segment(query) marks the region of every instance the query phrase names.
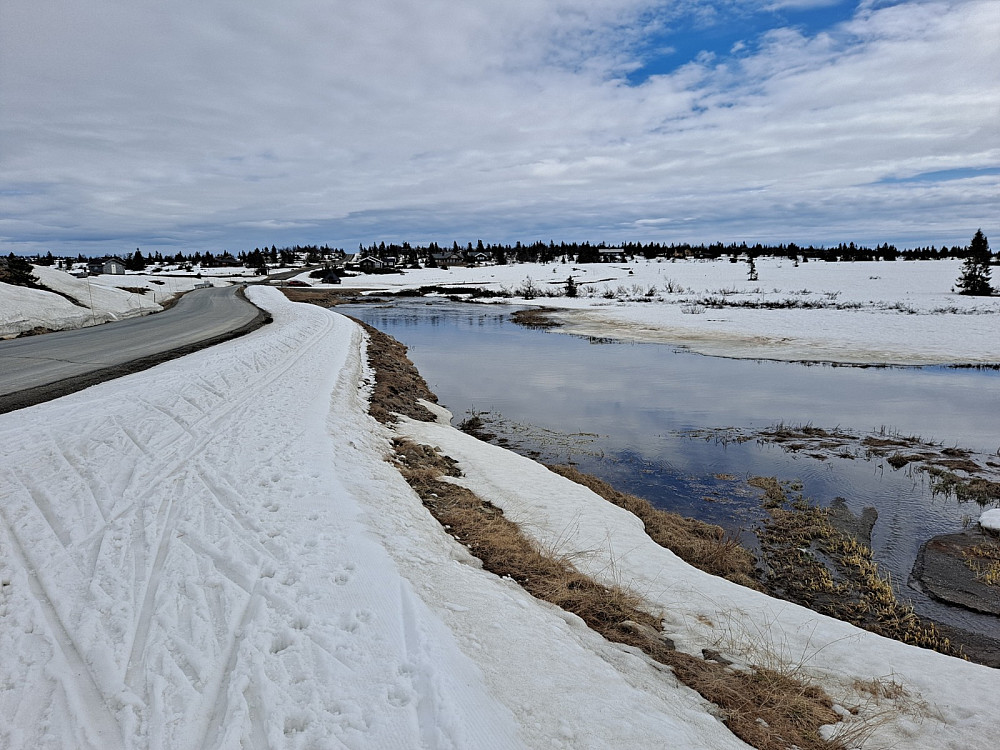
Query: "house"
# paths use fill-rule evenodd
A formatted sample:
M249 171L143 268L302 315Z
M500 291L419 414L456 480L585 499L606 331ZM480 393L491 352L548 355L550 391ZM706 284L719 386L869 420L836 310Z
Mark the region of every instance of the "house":
M625 262L625 253L623 250L615 249L600 249L598 257L600 263L618 263Z
M365 256L355 261L358 268L364 272L369 273L377 272L382 270L387 266L386 262L379 258L374 256Z
M111 257L89 262L87 267L88 271L91 275L109 274L110 275L125 275L125 265L123 261L116 257Z
M467 264L476 265L486 263L492 260L492 256L491 253L484 251L467 251L465 254L465 260Z
M431 253L431 258L436 266L440 266L461 265L465 263L465 259L461 252L455 251L444 251L446 252Z

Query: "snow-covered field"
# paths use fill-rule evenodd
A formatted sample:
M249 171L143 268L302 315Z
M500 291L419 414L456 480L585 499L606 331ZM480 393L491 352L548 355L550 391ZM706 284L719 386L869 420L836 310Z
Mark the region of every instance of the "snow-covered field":
M573 265L560 263L409 270L401 275L365 275L343 279L344 286L398 290L429 285L480 286L519 294L529 280L535 289L563 293L568 276L578 284L578 297L536 297L529 302L565 311L556 316L570 333L672 343L706 354L790 360L905 364L1000 363L1000 298L965 297L951 291L962 265L960 260L832 263L815 262L795 264L789 259L762 258L757 261L758 281L748 281L747 262L640 260L626 264ZM1000 268L993 281L1000 284Z
M364 748L733 748L742 747L699 697L633 650L606 643L574 617L531 598L512 582L483 572L468 551L444 532L384 457L391 434L366 415L367 372L361 329L334 312L288 302L274 289L250 288L251 298L272 312L275 322L245 337L0 419L0 748L198 748L213 747ZM996 742L1000 672L896 643L696 571L646 539L637 519L524 458L478 441L446 425L406 422L399 431L442 448L461 462L467 485L499 506L542 544L571 558L593 576L632 587L662 611L665 630L689 652L710 645L747 662L783 662L820 681L842 706L861 708L845 725L868 721L872 747L992 749ZM859 687L875 678L906 692L878 701Z

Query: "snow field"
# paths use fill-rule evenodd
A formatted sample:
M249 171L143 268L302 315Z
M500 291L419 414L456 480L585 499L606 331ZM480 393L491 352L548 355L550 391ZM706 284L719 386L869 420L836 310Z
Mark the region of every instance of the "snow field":
M463 548L443 532L385 457L389 433L365 414L363 335L356 325L330 311L287 302L275 289L253 288L250 297L273 313L274 323L242 338L51 402L0 416L0 649L0 748L468 748L743 747L694 694L640 655L604 642L573 617L537 602L512 583L483 572Z
M415 682L430 667L399 632L404 625L418 635L428 614L412 597L383 549L369 540L358 520L359 506L340 484L334 436L325 430L325 417L334 406L353 406L356 422L360 332L343 318L320 311L286 315L266 332L57 401L3 416L3 511L4 605L19 621L0 624L4 652L18 655L17 662L3 662L0 699L7 722L0 729L0 745L7 747L374 747L448 745L449 723L425 712L419 712ZM473 701L481 718L468 731L474 745L478 727L490 727L491 706L480 699L474 681L451 699L457 707ZM462 671L457 668L422 677L431 687ZM439 650L455 661L454 648L444 643Z
M94 325L158 311L163 308L150 296L140 295L120 289L115 286L145 286L141 283L131 284L128 276L98 277L91 279L78 279L65 272L50 267L34 266L32 271L42 284L53 290L74 297L81 305L75 305L63 296L48 291L0 283L0 337L16 335L38 326L59 330ZM108 283L105 279L113 279L114 283Z

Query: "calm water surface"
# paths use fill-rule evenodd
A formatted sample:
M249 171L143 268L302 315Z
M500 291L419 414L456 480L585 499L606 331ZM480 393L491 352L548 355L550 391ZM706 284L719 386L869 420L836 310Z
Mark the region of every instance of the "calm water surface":
M1000 444L1000 372L939 368L852 368L708 357L677 350L667 345L596 341L557 333L526 329L509 322L511 308L419 301L384 306L365 305L338 307L402 341L429 386L459 422L475 411L503 415L496 431L521 452L536 454L545 462L567 462L668 509L719 524L749 540L747 531L760 516L759 493L746 487L745 479L756 474L803 482L805 496L824 505L841 496L856 514L869 505L879 510L872 541L877 560L898 582L906 582L920 544L933 535L960 530L967 517L976 518L981 509L931 495L926 475L858 458L822 461L772 445L692 438L689 431L731 427L752 431L782 423L869 432L882 429L993 454ZM908 588L917 611L957 625L1000 635L999 621L936 603Z

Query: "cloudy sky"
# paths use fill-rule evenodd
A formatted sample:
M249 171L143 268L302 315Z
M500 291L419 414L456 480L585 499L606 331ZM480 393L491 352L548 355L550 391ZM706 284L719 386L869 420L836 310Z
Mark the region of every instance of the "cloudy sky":
M966 244L979 226L989 237L1000 229L1000 0L252 0L3 0L0 10L0 251L95 253L177 249L221 250L312 242L350 249L374 241L699 241L892 242L898 245Z

